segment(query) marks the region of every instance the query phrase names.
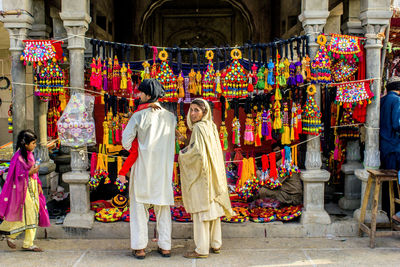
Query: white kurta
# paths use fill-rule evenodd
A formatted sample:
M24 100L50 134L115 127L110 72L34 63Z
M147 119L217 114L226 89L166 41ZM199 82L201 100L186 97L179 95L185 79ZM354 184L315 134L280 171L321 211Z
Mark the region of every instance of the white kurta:
M134 194L130 193L139 203L159 205L174 205L172 181L175 144L175 138L176 118L172 113L164 109L159 110L145 109L133 114L123 133L122 140L122 144L125 149L129 150L135 137L137 137L139 146L138 153L138 157L132 168L130 180L130 191L134 190Z

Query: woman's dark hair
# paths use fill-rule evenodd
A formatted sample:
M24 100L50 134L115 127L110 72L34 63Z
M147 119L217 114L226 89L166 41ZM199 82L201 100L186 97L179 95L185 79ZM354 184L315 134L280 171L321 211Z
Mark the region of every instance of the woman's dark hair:
M191 104L195 104L199 106L203 113L203 115L205 115L207 111L205 103L201 100L196 99L192 101Z
M27 150L25 146L26 145L28 145L33 141L37 140L37 137L33 131L28 129L29 130L23 130L20 132L19 133L17 139L17 147L16 145L17 150L19 149L22 156L26 162L28 162L27 155Z

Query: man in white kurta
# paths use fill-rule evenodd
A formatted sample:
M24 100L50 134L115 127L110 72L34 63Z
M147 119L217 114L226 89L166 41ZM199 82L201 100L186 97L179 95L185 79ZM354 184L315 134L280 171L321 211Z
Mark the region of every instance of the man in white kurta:
M157 228L159 236L158 241L159 248L165 251L171 251L171 219L170 206L174 203L172 183L175 142L175 136L176 120L174 115L170 112L164 109L157 110L151 109L144 109L133 114L123 133L122 144L125 149L129 150L135 137L138 137L138 157L131 170L130 185L130 218L131 240L131 248L135 251L142 250L147 247L148 239L148 224L149 216L148 209L153 205L157 220ZM150 102L154 102L159 96L154 97L153 92L139 87L139 89L147 95L152 98ZM150 86L159 83L155 80L151 80ZM145 79L142 84L149 84Z

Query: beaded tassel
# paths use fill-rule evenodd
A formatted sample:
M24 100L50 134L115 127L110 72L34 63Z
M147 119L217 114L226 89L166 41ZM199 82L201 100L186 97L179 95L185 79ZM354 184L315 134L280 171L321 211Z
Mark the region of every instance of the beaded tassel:
M247 114L247 116L245 124L244 141L244 145L252 145L254 142L254 124L253 119L251 115L252 114Z
M280 100L282 99L281 93L279 89L280 88L276 88L275 97L275 102L273 107L274 109L274 116L273 129L278 130L280 130L282 127L281 114L281 105L279 101Z
M120 85L120 89L122 90L126 90L127 88L127 69L125 65L125 63L123 63L121 68L120 71L121 78Z
M256 147L261 146L262 128L262 121L263 119L261 111L260 111L256 113L255 126L255 135L254 139L255 143L254 143Z
M237 117L234 117L232 123L232 131L233 129L232 142L235 146L236 145L240 146L240 123Z
M90 86L95 87L96 83L96 71L97 67L96 60L95 58L92 58L92 63L90 64L91 68L90 85Z
M221 141L221 146L223 150L227 150L228 148L228 133L225 124L224 120L221 124L219 133L220 143Z
M196 94L196 73L193 68L192 70L191 68L191 70L189 74L189 92L192 94Z
M117 57L115 56L114 61L113 70L112 87L113 91L114 89L114 93L116 93L119 91L121 78L120 71L121 68L118 61Z
M145 79L150 79L150 63L149 65L148 61L144 61L142 64L143 68L143 71L141 75L142 75L142 80Z
M196 89L195 92L196 95L201 95L202 93L202 76L200 71L198 70L196 74L195 81L196 81L195 86Z
M265 80L264 73L265 69L266 68L263 67L259 68L257 75L257 79L256 88L258 90L264 90L265 88Z
M178 98L184 98L185 96L184 83L184 79L182 71L181 71L179 75L178 74L177 83Z
M268 83L267 91L271 91L272 90L272 86L275 85L274 76L274 69L275 65L272 60L273 59L270 59L268 65L268 72L267 85Z
M301 65L302 65L300 61L299 61L295 63L296 71L295 81L297 86L303 83L304 81L303 77L301 73Z
M283 145L291 143L290 138L289 118L288 110L288 106L286 102L284 102L283 105L284 109L283 122L283 133L281 139L282 139L281 141Z
M108 91L112 91L113 89L113 70L112 59L110 58L108 59L107 74L107 85Z
M107 71L106 60L104 60L102 70L103 80L103 84L102 86L104 91L108 91L108 86L107 75Z
M295 77L296 67L294 63L291 63L289 67L289 71L290 77L288 78L287 85L290 86L294 86L296 85L296 81Z
M132 74L133 73L131 69L130 70L130 65L128 62L127 73L127 84L126 95L124 96L130 96L128 97L132 96L133 91Z
M276 78L279 86L282 87L286 86L285 68L284 60L281 60L278 66L277 67L277 74L278 74Z

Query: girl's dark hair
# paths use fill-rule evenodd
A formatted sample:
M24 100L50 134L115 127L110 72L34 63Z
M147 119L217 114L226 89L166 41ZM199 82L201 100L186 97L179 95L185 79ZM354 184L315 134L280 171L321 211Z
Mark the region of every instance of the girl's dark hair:
M33 131L28 129L29 130L23 130L18 134L17 141L17 147L16 145L17 150L19 149L22 156L26 162L28 162L27 155L27 150L25 146L26 145L28 145L33 141L37 140L37 137Z
M199 106L203 113L203 115L205 115L207 111L205 103L201 100L196 99L192 101L191 104L195 104Z

